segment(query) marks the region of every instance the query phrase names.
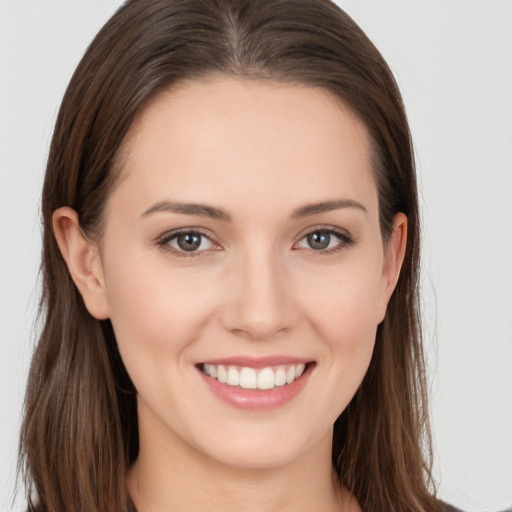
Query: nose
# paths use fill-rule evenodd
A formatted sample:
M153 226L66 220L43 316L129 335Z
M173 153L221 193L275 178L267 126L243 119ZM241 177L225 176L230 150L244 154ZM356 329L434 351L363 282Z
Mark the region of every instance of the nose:
M235 334L253 340L268 340L277 334L289 331L297 320L297 309L293 301L291 284L287 278L287 273L275 255L259 251L259 255L254 253L249 256L241 257L231 270L228 282L227 300L221 315L221 321L225 329Z

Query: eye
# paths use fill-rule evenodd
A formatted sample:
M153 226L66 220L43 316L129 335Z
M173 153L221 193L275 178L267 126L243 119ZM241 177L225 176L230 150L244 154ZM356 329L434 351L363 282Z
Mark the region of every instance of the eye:
M353 238L345 232L338 231L331 228L323 228L307 233L296 245L296 247L302 249L309 249L321 253L332 253L352 245L354 244Z
M166 250L174 253L179 256L195 256L205 251L220 248L206 235L198 231L189 230L191 231L181 231L172 233L164 236L157 244Z

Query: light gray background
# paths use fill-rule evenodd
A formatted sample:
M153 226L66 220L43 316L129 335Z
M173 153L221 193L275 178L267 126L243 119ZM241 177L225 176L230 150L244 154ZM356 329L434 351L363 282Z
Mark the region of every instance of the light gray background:
M502 0L338 0L377 44L395 73L405 99L416 145L424 224L424 250L423 257L426 342L431 371L432 411L440 496L470 512L500 510L512 505L512 1ZM0 511L11 511L20 412L28 364L33 342L33 325L38 297L36 282L40 251L39 198L45 160L58 105L73 70L90 40L119 4L118 0L0 0L0 349ZM24 508L20 500L14 510Z

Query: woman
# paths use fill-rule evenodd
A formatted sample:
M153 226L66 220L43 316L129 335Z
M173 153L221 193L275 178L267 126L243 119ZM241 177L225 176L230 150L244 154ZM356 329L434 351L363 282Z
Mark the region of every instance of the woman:
M447 509L435 499L430 467L428 422L417 294L419 243L417 192L409 131L398 88L383 58L352 20L330 2L319 0L129 0L100 31L77 68L63 100L51 146L43 193L45 325L31 367L21 439L21 455L28 484L30 508L37 511L174 510L251 510L431 511Z

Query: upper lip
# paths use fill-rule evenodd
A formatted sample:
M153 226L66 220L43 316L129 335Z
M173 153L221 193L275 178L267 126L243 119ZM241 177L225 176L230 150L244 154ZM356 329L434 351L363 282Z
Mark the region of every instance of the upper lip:
M312 359L289 356L277 355L272 356L260 357L241 356L222 358L211 359L203 361L199 364L234 366L247 367L256 369L274 366L285 365L289 365L306 364L312 362Z

